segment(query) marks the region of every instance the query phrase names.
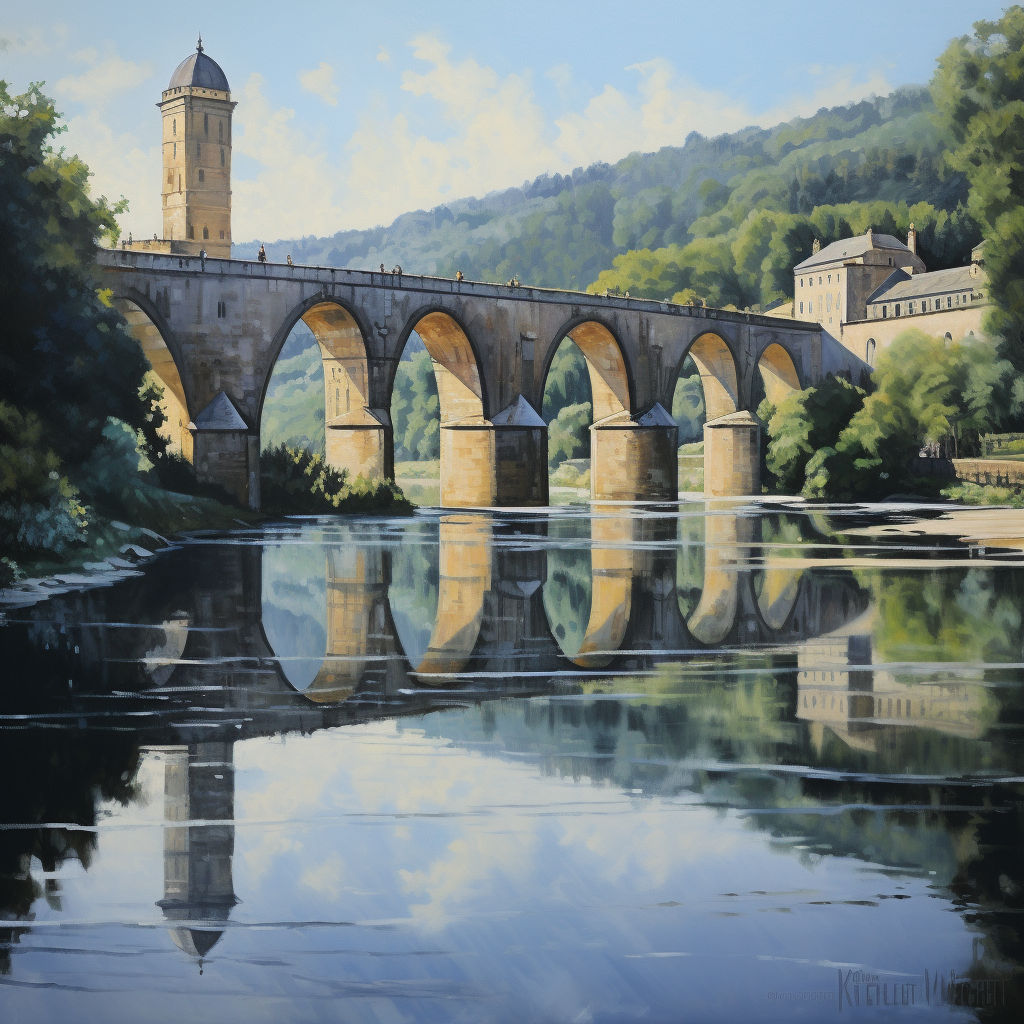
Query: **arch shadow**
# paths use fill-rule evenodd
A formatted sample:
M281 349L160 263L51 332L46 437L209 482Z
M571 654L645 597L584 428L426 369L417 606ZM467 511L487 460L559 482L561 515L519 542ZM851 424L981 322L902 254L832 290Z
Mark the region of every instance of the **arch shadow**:
M591 385L593 420L595 424L621 413L632 413L636 408L634 376L620 341L611 327L593 315L579 315L568 320L561 326L549 343L541 377L541 395L555 355L564 338L568 337L575 343L586 360Z
M180 452L191 463L193 455L193 439L188 427L196 410L190 408L180 369L183 362L177 340L165 318L155 303L135 289L129 289L123 293L114 295L113 300L115 306L128 323L131 334L138 342L165 394L160 404L168 423L159 432L168 438L172 450Z

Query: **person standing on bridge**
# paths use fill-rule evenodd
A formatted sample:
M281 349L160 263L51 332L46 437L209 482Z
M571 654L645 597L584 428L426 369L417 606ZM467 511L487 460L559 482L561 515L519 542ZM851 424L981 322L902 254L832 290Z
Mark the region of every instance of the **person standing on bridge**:
M267 255L263 244L261 243L257 258L260 263L267 263Z

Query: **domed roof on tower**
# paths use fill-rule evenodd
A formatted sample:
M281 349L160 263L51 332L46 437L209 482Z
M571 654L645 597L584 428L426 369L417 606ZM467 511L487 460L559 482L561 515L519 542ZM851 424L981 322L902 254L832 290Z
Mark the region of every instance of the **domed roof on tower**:
M219 65L204 52L200 34L195 52L179 65L171 77L168 89L180 87L196 87L229 92L230 88L225 75Z

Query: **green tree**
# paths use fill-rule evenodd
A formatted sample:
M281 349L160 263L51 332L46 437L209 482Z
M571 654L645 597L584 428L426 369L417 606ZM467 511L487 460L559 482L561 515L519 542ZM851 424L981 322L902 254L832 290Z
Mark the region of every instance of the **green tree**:
M149 364L106 294L98 291L94 268L95 245L100 237L117 238L116 214L125 208L90 196L87 166L76 157L54 151L50 140L61 131L56 110L35 84L24 95L12 96L5 81L0 83L0 301L5 324L0 335L0 548L61 556L69 544L79 539L88 520L69 478L105 442L104 431L113 417L133 432L144 426L151 402L139 396Z
M1004 341L1007 354L1017 366L1024 366L1024 9L1016 5L1009 7L999 21L977 21L973 37L964 36L952 42L940 58L931 89L941 122L956 147L948 156L949 165L965 174L970 184L968 208L983 229L986 241L985 260L994 307L988 327Z
M843 379L829 374L815 387L790 393L777 408L768 410L763 402L758 412L767 420L768 444L766 463L779 491L786 494L798 494L804 489L806 465L817 451L835 447L842 431L863 405L865 392Z
M429 353L423 347L410 357L400 362L395 380L391 409L395 435L397 458L407 460L431 460L440 458L440 435L439 400L433 366Z
M934 490L934 481L912 476L907 465L924 442L949 439L958 446L997 426L1002 415L1019 411L1023 391L1008 360L999 357L994 343L977 341L972 344L948 343L913 329L900 334L880 356L872 379L875 389L839 436L834 448L824 446L807 462L804 495L812 497L875 498L898 492Z

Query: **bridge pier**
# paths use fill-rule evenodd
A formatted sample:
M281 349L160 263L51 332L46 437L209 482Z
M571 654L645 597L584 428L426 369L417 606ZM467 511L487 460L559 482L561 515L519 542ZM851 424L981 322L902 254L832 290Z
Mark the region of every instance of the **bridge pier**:
M216 484L233 496L244 507L258 510L260 501L259 486L259 435L250 430L225 392L221 390L189 426L193 441L193 465L198 482Z
M635 420L626 412L618 413L591 425L591 499L597 501L614 501L677 500L678 494L677 424L659 403L648 412Z
M445 507L532 507L548 505L547 442L547 426L522 396L490 421L475 417L467 421L441 424L441 504Z
M704 427L704 452L705 494L716 497L760 494L760 423L748 411L743 410L705 422Z
M389 416L374 412L366 408L361 408L351 414L333 418L326 422L326 462L333 469L347 471L347 478L350 483L360 476L367 480L394 479L394 453L393 430Z

